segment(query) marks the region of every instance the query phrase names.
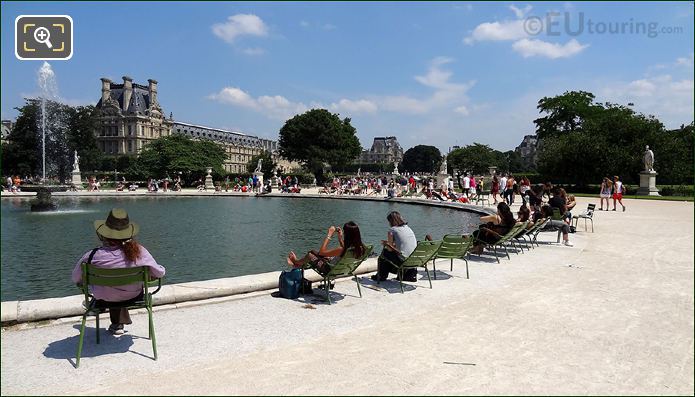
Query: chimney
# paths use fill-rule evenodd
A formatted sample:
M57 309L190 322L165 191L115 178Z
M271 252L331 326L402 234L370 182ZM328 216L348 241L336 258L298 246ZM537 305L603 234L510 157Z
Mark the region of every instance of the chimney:
M102 104L110 97L110 90L111 80L107 78L101 78L102 86L101 90L102 94L101 98Z
M124 81L123 88L123 111L127 111L128 109L129 103L132 96L133 91L132 82L132 78L128 76L123 76L123 83Z
M150 100L150 104L151 106L157 104L157 81L153 79L148 79L148 84L149 82L148 89Z

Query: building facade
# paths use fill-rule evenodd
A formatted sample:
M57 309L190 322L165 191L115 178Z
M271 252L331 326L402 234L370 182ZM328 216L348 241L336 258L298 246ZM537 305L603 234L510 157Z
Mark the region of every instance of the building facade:
M2 120L0 128L1 128L1 139L3 143L7 142L7 140L13 128L14 124L15 123L11 120Z
M370 149L362 151L362 152L358 160L359 163L368 164L386 163L390 164L395 163L400 163L403 158L403 150L395 136L390 136L386 137L375 137L372 145Z
M101 79L102 96L96 106L101 111L100 125L96 133L97 144L104 154L113 155L137 155L147 143L161 137L173 134L181 134L193 139L207 139L219 144L223 147L227 156L223 164L225 171L233 173L247 173L247 164L253 157L265 151L270 152L278 163L284 161L279 158L277 141L244 134L239 132L175 121L172 114L167 118L157 100L157 81L150 79L147 86L134 83L130 77L124 75L122 84L117 84L106 78Z
M165 118L157 99L157 81L150 79L147 86L134 84L131 77L123 76L123 84L117 84L106 78L102 78L101 97L96 106L101 111L100 126L96 132L97 144L104 154L118 155L123 154L135 155L149 142L163 136L168 136L171 132L172 120Z
M525 167L528 168L535 169L537 164L538 158L538 153L539 141L536 135L525 135L520 145L515 148L515 151L520 154L520 156Z

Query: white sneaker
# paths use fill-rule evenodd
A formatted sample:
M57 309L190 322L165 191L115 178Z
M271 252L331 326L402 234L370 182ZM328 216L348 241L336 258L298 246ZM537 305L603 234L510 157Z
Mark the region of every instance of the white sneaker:
M109 331L110 332L115 335L123 335L124 333L124 325L122 324L111 324L108 329Z
M566 246L570 247L574 246L573 243L572 244L569 240L565 240L563 244Z

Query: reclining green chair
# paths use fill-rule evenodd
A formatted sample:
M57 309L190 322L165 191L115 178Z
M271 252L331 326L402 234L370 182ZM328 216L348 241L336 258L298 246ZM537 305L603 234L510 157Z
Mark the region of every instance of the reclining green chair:
M466 266L466 278L469 279L469 273L467 257L469 251L473 244L474 239L470 236L454 235L445 235L442 240L442 243L432 260L434 277L436 280L437 276L435 263L436 259L450 259L450 271L453 271L453 259L464 259Z
M100 344L99 314L106 313L108 309L99 305L96 298L89 291L89 285L115 287L138 283L142 283L144 288L142 300L124 302L123 308L132 309L147 308L149 322L149 333L148 337L152 342L154 360L157 360L157 351L152 309L152 296L160 290L162 279L150 280L148 266L113 269L103 269L87 263L82 263L82 280L81 289L85 297L85 311L83 315L76 360L76 368L79 367L83 344L87 316L92 315L96 316L96 343ZM157 287L155 291L150 292L149 287Z
M435 256L443 241L431 241L427 240L425 241L418 241L416 248L400 266L393 263L384 258L382 258L398 269L397 273L400 284L401 293L404 293L403 282L403 277L405 270L420 267L424 267L428 277L430 288L432 288L431 278L426 264Z
M373 249L373 245L367 245L365 251L362 256L358 258L354 258L352 254L352 249L349 249L338 263L332 267L330 271L325 274L321 272L314 266L308 263L304 267L312 269L323 277L321 284L326 292L326 299L330 305L332 303L330 297L330 283L337 278L347 276L354 277L354 280L357 284L359 296L362 297L361 289L358 277L354 273L359 266L369 257Z
M498 246L504 249L506 256L510 259L506 245L518 234L522 227L525 227L525 223L513 226L507 234L501 235L493 230L487 229L489 233L490 233L498 237L498 239L495 243L491 244L487 244L487 246L492 248L494 252L497 262L500 263L499 258L497 254L497 248Z

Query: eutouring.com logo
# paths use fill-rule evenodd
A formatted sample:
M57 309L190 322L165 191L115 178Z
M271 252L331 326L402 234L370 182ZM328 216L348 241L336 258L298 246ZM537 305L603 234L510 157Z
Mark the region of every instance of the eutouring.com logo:
M625 21L596 21L581 12L577 13L563 12L550 12L543 16L530 16L524 19L523 26L525 33L534 36L544 34L548 36L559 36L563 35L574 36L580 36L585 34L606 35L644 35L651 39L663 34L681 34L685 31L682 26L659 26L658 22L653 22L636 21L632 18Z

